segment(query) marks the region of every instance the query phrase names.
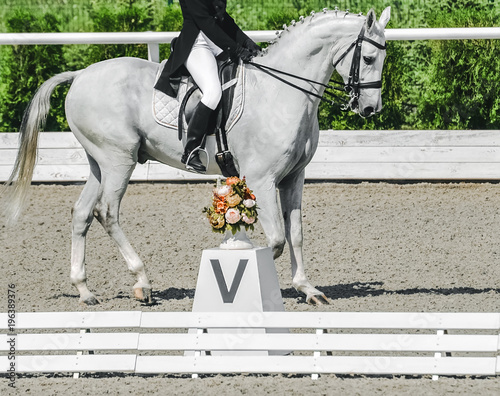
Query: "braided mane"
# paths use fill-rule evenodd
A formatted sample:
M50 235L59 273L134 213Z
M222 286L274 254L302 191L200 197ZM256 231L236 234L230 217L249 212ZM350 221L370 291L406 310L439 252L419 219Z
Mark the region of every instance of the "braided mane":
M310 15L306 17L300 16L299 21L293 20L288 24L283 24L283 30L279 31L276 31L276 38L272 40L268 41L269 46L263 52L261 56L263 57L267 55L271 46L279 43L284 36L291 32L290 28L291 29L299 28L307 23L311 24L316 20L323 20L325 16L329 16L333 14L339 19L352 18L366 18L362 13L354 14L349 12L349 10L343 11L338 10L336 6L334 10L329 10L325 8L320 12L317 13L313 10Z

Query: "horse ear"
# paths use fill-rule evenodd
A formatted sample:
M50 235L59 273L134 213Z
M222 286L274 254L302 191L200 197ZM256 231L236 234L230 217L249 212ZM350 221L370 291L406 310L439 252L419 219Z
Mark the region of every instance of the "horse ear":
M386 8L385 8L381 15L379 22L382 27L385 28L387 25L390 19L391 8L390 6Z
M366 17L366 29L368 33L371 33L371 31L375 24L376 18L376 17L375 13L373 9L370 9Z

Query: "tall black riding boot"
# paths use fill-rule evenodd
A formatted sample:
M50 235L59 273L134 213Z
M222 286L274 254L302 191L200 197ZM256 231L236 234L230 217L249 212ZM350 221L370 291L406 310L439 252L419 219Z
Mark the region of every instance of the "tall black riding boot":
M199 153L196 149L200 146L209 126L210 120L213 110L208 107L201 102L200 102L196 108L192 117L188 125L187 134L187 138L184 153L181 159L181 162L186 165L187 170L193 170L199 173L206 173L206 168L201 161L199 157Z

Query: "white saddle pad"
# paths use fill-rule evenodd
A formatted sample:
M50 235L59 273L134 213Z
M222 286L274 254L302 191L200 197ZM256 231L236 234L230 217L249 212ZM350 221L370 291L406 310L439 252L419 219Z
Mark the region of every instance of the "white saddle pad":
M183 77L180 84L177 98L173 98L160 91L153 89L153 115L157 123L168 128L178 129L178 116L182 100L189 89L193 84L192 79L187 77ZM236 78L223 85L222 89L224 90L236 84L232 105L226 125L226 131L229 132L240 118L244 107L244 92L245 68L241 63L236 74ZM156 76L155 83L158 79L165 65L166 59L160 65ZM187 122L183 114L183 130L186 131L187 127Z

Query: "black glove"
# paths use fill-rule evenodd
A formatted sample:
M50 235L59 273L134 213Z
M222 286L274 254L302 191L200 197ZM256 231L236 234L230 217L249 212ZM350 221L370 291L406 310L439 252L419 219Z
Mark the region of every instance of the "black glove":
M238 45L237 49L231 55L231 59L235 62L236 62L240 59L245 63L249 62L255 56L248 49L239 45Z
M262 50L260 46L255 43L254 41L249 38L244 41L243 46L249 50L254 56L258 55Z

